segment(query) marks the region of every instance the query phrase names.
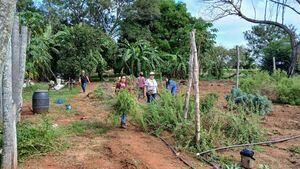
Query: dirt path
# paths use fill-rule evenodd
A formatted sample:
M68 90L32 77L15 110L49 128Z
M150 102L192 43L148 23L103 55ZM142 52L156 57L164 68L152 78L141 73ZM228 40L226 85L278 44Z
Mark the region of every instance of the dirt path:
M106 134L99 136L71 136L69 139L72 145L66 150L60 153L54 153L44 156L30 159L21 165L21 168L34 169L98 169L182 169L187 168L180 160L176 158L169 148L159 139L155 137L139 131L135 126L130 125L125 129L121 129L117 127L112 129ZM87 120L94 121L96 120L105 121L110 111L110 106L96 102L90 101L86 94L80 93L69 102L77 112L76 114L67 118L56 117L55 122L59 125L63 125L80 120ZM93 83L87 88L87 93L91 92L99 84ZM101 84L110 92L114 91L113 86L106 84ZM200 163L196 160L192 159L195 165Z

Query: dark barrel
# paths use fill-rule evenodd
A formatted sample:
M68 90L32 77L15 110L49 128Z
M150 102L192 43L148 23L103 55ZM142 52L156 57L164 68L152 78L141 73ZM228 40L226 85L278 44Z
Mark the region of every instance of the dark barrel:
M48 112L49 106L49 98L48 91L46 90L37 90L33 93L32 100L32 108L34 113L37 113Z

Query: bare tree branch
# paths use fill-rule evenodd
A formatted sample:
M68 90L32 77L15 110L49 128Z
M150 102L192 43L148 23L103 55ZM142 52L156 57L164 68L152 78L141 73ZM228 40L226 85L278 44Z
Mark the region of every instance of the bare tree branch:
M268 4L268 0L266 0L265 5L264 18L264 20L266 20L266 16Z
M300 15L300 12L298 11L293 7L283 2L276 1L274 0L269 0L272 2L280 5L284 7L286 7L292 10L296 13ZM300 5L300 0L297 0L299 3Z

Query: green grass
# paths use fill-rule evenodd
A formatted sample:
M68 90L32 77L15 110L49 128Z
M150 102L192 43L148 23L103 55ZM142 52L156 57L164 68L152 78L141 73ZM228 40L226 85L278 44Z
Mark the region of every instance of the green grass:
M17 141L18 155L18 159L20 162L25 161L28 157L38 155L42 155L46 153L55 151L59 151L63 150L66 146L65 142L60 137L64 135L64 129L60 127L54 127L52 122L46 118L42 118L39 122L35 124L31 122L27 121L22 122L18 123L17 128ZM1 131L1 147L3 143L2 139L2 135L3 133Z
M69 134L75 134L79 136L83 136L88 134L93 135L100 135L105 133L111 128L101 122L97 121L92 122L83 120L81 121L75 121L70 124L66 126L66 129Z
M293 153L300 154L300 147L298 146L294 146L294 145L290 147L289 146L288 150Z
M70 90L68 87L66 87L62 89L57 91L52 89L50 90L49 91L49 96L50 102L54 102L57 99L63 99L67 100L71 98L75 95L79 93L80 91L80 87L76 87ZM23 97L24 101L29 101L32 99L32 95L34 92L35 91L39 89L42 90L48 90L48 85L49 84L41 82L43 83L35 83L35 85L28 87L27 87L23 89Z

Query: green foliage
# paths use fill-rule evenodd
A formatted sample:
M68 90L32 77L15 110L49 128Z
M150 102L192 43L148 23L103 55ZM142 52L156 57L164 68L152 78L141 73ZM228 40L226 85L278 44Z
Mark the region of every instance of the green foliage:
M267 72L261 71L259 71L252 76L240 79L240 87L242 90L243 91L247 93L255 94L257 93L262 94L261 91L264 88L270 88L271 77L270 76ZM266 87L267 86L269 87Z
M100 100L104 98L105 91L104 91L103 87L99 85L100 86L96 86L98 87L92 92L94 98L99 99L100 99Z
M279 81L279 84L277 84L276 90L279 102L284 103L295 105L300 105L300 77L294 77L292 78L284 78Z
M266 72L258 72L254 74L251 76L243 78L240 81L240 86L242 90L248 93L255 94L257 93L268 96L268 98L273 100L273 101L295 105L299 105L300 103L300 93L299 89L300 81L300 77L295 76L297 77L288 78L286 72L279 70L278 70L271 75L270 75Z
M18 153L18 157L20 161L24 161L28 156L43 154L51 151L55 151L60 149L64 147L63 146L60 139L58 138L64 133L58 128L54 128L50 122L49 120L45 119L39 124L34 124L27 122L23 122L18 124L17 127L17 139Z
M254 114L247 114L242 112L237 114L233 112L219 112L218 110L212 109L217 98L215 94L209 94L200 102L201 112L201 141L200 145L195 145L194 140L195 123L194 118L194 102L191 98L189 117L187 120L183 119L183 108L184 98L179 95L173 96L168 92L164 91L159 94L161 94L160 99L144 107L144 112L137 115L135 119L141 126L147 132L158 135L165 131L171 132L178 149L188 149L192 151L203 151L211 148L218 144L227 144L248 143L260 140L263 138L263 131L258 126L258 116Z
M161 58L166 62L166 66L161 64L156 68L161 68L162 72L168 75L177 76L181 78L186 76L188 61L190 50L190 40L188 36L192 29L197 29L196 37L197 45L201 45L201 54L207 52L212 46L214 42L214 37L213 30L210 29L212 25L206 22L201 19L197 19L191 16L187 11L185 4L181 2L176 3L175 1L171 0L154 0L156 1L137 0L127 7L125 8L123 16L124 18L121 23L120 29L121 37L120 36L121 41L128 40L131 44L143 40L150 41L151 45L156 46Z
M72 27L64 27L63 31L67 33L59 39L59 44L64 44L60 46L59 59L57 63L58 67L57 66L57 71L61 71L65 77L77 77L81 69L82 70L86 70L86 72L91 73L96 71L97 66L102 69L98 71L102 73L105 68L106 63L104 59L110 57L106 55L108 49L114 50L113 42L111 44L112 39L102 32L101 30L93 28L94 27L84 24L79 24Z
M114 110L119 114L122 112L126 113L127 114L134 114L136 113L137 105L135 96L128 92L130 91L127 90L120 90L119 92L118 90L117 96L115 102L116 103L113 103Z
M73 133L79 136L83 136L88 134L89 135L100 135L106 133L109 129L109 127L101 122L96 121L92 122L83 120L79 121L75 121L70 124L66 127L66 129L69 133L73 134Z
M266 96L262 96L257 94L255 95L249 94L244 92L238 88L234 87L231 90L231 92L225 96L225 98L230 108L238 108L238 109L249 113L253 113L261 115L263 115L271 111L272 111L272 105L271 101L268 100Z
M294 145L290 147L289 146L288 150L293 153L300 154L300 147L298 146L294 146Z
M45 31L42 35L37 35L32 38L30 43L28 47L28 53L26 63L26 76L34 79L43 78L47 79L50 77L48 76L53 77L53 74L51 68L52 55L50 54L53 53L58 54L59 52L57 48L56 39L60 36L64 34L64 32L59 32L55 34L53 34L51 26L47 26L46 30Z
M208 93L202 101L201 99L200 110L201 112L206 113L210 112L214 106L218 99L218 95L215 93L209 93L209 95Z
M268 72L272 72L273 70L273 57L275 57L276 61L276 68L279 69L286 71L288 71L290 64L291 47L289 42L289 38L286 38L284 39L272 42L269 43L263 51L264 52L264 56L262 60L262 68L263 70L267 70Z
M157 49L152 47L149 42L148 42L144 40L141 40L131 44L127 41L121 44L125 47L121 48L121 53L120 58L122 61L122 67L126 72L130 74L135 74L133 75L138 76L139 72L144 71L148 72L153 71L158 71L162 66L163 68L163 61L159 55L159 53Z
M166 91L162 91L160 94L160 100L147 105L145 108L145 113L142 114L143 124L145 124L144 129L149 132L156 134L160 134L163 130L171 131L175 129L176 131L176 126L179 124L184 122L182 115L183 106L183 102L182 97L172 97L170 93Z
M258 165L259 169L270 169L270 167L268 165L264 164L260 164Z
M227 168L225 169L241 169L240 165L236 164L232 164L224 166Z

